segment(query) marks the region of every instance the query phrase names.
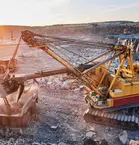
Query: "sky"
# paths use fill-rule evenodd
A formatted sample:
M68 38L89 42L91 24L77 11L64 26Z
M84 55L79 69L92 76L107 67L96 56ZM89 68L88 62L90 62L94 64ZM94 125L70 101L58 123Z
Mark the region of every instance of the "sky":
M0 0L0 25L33 25L31 26L38 25L46 25L59 24L80 23L96 22L105 21L124 20L139 21L139 0Z

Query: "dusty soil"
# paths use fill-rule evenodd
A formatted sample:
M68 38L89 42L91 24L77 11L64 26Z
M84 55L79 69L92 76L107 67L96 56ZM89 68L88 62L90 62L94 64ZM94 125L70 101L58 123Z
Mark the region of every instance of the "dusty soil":
M39 96L39 101L37 105L38 110L37 111L37 119L32 121L27 128L24 128L23 135L17 133L11 132L10 136L4 136L1 134L0 140L0 144L9 144L7 143L15 144L13 143L20 144L44 144L48 144L53 143L57 144L60 142L64 142L70 145L82 145L86 136L86 132L90 130L94 129L95 133L96 133L94 138L98 140L105 139L108 141L109 145L120 145L120 143L117 139L118 135L122 130L104 126L96 124L87 124L83 119L83 114L87 107L86 103L85 103L83 95L83 91L79 89L61 89L61 87L42 86L40 81ZM54 60L42 51L35 48L30 48L22 42L25 45L21 45L17 57L18 63L18 67L15 73L24 73L22 74L34 73L38 71L45 71L63 67L63 66ZM86 58L91 58L92 54L94 56L102 52L103 50L74 46L68 47L68 49L73 50L80 54L84 54ZM75 63L83 60L78 59L78 61L73 58L78 56L72 56L72 64L77 64ZM6 53L7 54L11 55L13 48L7 48ZM6 55L1 47L0 52L1 56ZM53 81L56 79L53 77ZM130 134L134 134L132 131ZM93 38L88 38L91 39Z

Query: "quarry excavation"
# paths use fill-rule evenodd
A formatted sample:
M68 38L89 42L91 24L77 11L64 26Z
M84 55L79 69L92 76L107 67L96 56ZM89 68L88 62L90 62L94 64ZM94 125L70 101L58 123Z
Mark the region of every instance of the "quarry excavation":
M50 138L48 134L45 142L51 145L54 140L55 143L58 137L60 144L60 138L65 141L65 137L67 137L67 145L78 145L82 144L87 145L92 141L84 139L78 131L84 132L83 128L90 127L89 131L85 134L86 138L95 138L95 134L100 134L91 129L94 124L99 132L101 132L101 125L107 128L103 131L111 130L111 128L116 128L116 131L121 131L121 129L137 132L139 128L139 116L138 112L139 102L138 104L139 96L139 64L137 60L137 51L135 46L130 39L125 42L121 41L116 42L112 41L105 42L85 40L68 37L63 37L51 35L46 35L38 32L27 30L22 30L17 40L13 39L17 43L5 45L14 47L11 57L0 60L0 93L1 97L0 106L0 124L4 130L8 128L8 133L7 137L11 137L10 133L15 129L21 129L15 135L16 137L18 133L24 134L26 139L30 138L31 128L34 129L37 143L40 137L36 130L40 130L45 138L46 130L52 134L55 132L54 137ZM93 139L91 144L101 145L105 145L106 141L107 140L97 139L101 141L96 141ZM107 139L110 145L121 145L114 142L114 135L111 139ZM69 137L63 132L67 129L69 130ZM74 137L74 133L79 134L75 137L78 138L78 142ZM75 125L77 126L77 130L75 129ZM38 127L37 124L41 124Z
M92 122L109 125L126 129L132 129L130 130L138 129L139 123L138 118L136 115L136 111L138 107L138 99L139 95L138 88L138 76L139 64L136 62L133 63L132 59L133 51L133 46L129 43L126 45L121 45L110 44L82 41L71 39L40 35L27 30L21 32L22 33L15 51L11 60L14 59L19 47L21 39L25 42L31 47L37 48L41 50L45 53L49 55L54 59L64 65L65 69L61 69L45 72L41 72L37 74L31 74L19 77L16 77L16 74L12 75L9 73L11 61L9 61L8 67L4 76L1 83L1 93L3 104L2 102L1 110L4 110L1 113L1 125L6 126L21 127L28 124L36 110L37 94L37 87L25 85L25 81L32 79L37 83L38 82L34 80L37 78L67 73L70 75L74 75L75 79L78 79L86 92L85 95L85 100L89 106L89 110L83 115L86 122ZM66 50L63 46L58 48L57 42L61 41L65 43L70 43L88 45L92 45L100 48L104 47L107 51L100 55L84 63L74 66L67 60L55 51ZM119 65L115 72L110 72L109 70L113 61L117 57L119 61ZM109 54L110 52L112 57L106 59L102 61L96 62L101 57ZM67 50L68 52L77 55L79 55L71 51ZM14 121L15 117L17 121Z
M0 145L139 145L139 16L139 0L129 1L131 0L64 0L1 0L0 7L0 12L1 16L0 23Z

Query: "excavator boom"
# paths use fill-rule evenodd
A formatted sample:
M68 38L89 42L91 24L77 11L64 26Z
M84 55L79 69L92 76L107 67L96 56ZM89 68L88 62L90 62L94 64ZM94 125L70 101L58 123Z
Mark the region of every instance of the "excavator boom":
M24 75L18 75L20 76L16 75L18 76L15 75L13 78L12 76L12 80L14 80L18 82L22 82L21 83L28 80L33 79L44 77L46 77L56 75L68 73L72 73L66 68L61 68L63 69L59 69L50 71L42 72L43 71L36 73Z

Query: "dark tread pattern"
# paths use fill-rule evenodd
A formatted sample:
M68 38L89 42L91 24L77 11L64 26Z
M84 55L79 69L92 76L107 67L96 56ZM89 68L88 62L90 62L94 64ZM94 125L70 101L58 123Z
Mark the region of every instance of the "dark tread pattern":
M130 114L125 114L125 113L121 111L113 112L105 112L102 110L91 108L89 108L84 114L84 118L86 122L96 123L106 125L115 127L129 130L138 130L139 128L139 118L137 117L133 114L132 115Z

